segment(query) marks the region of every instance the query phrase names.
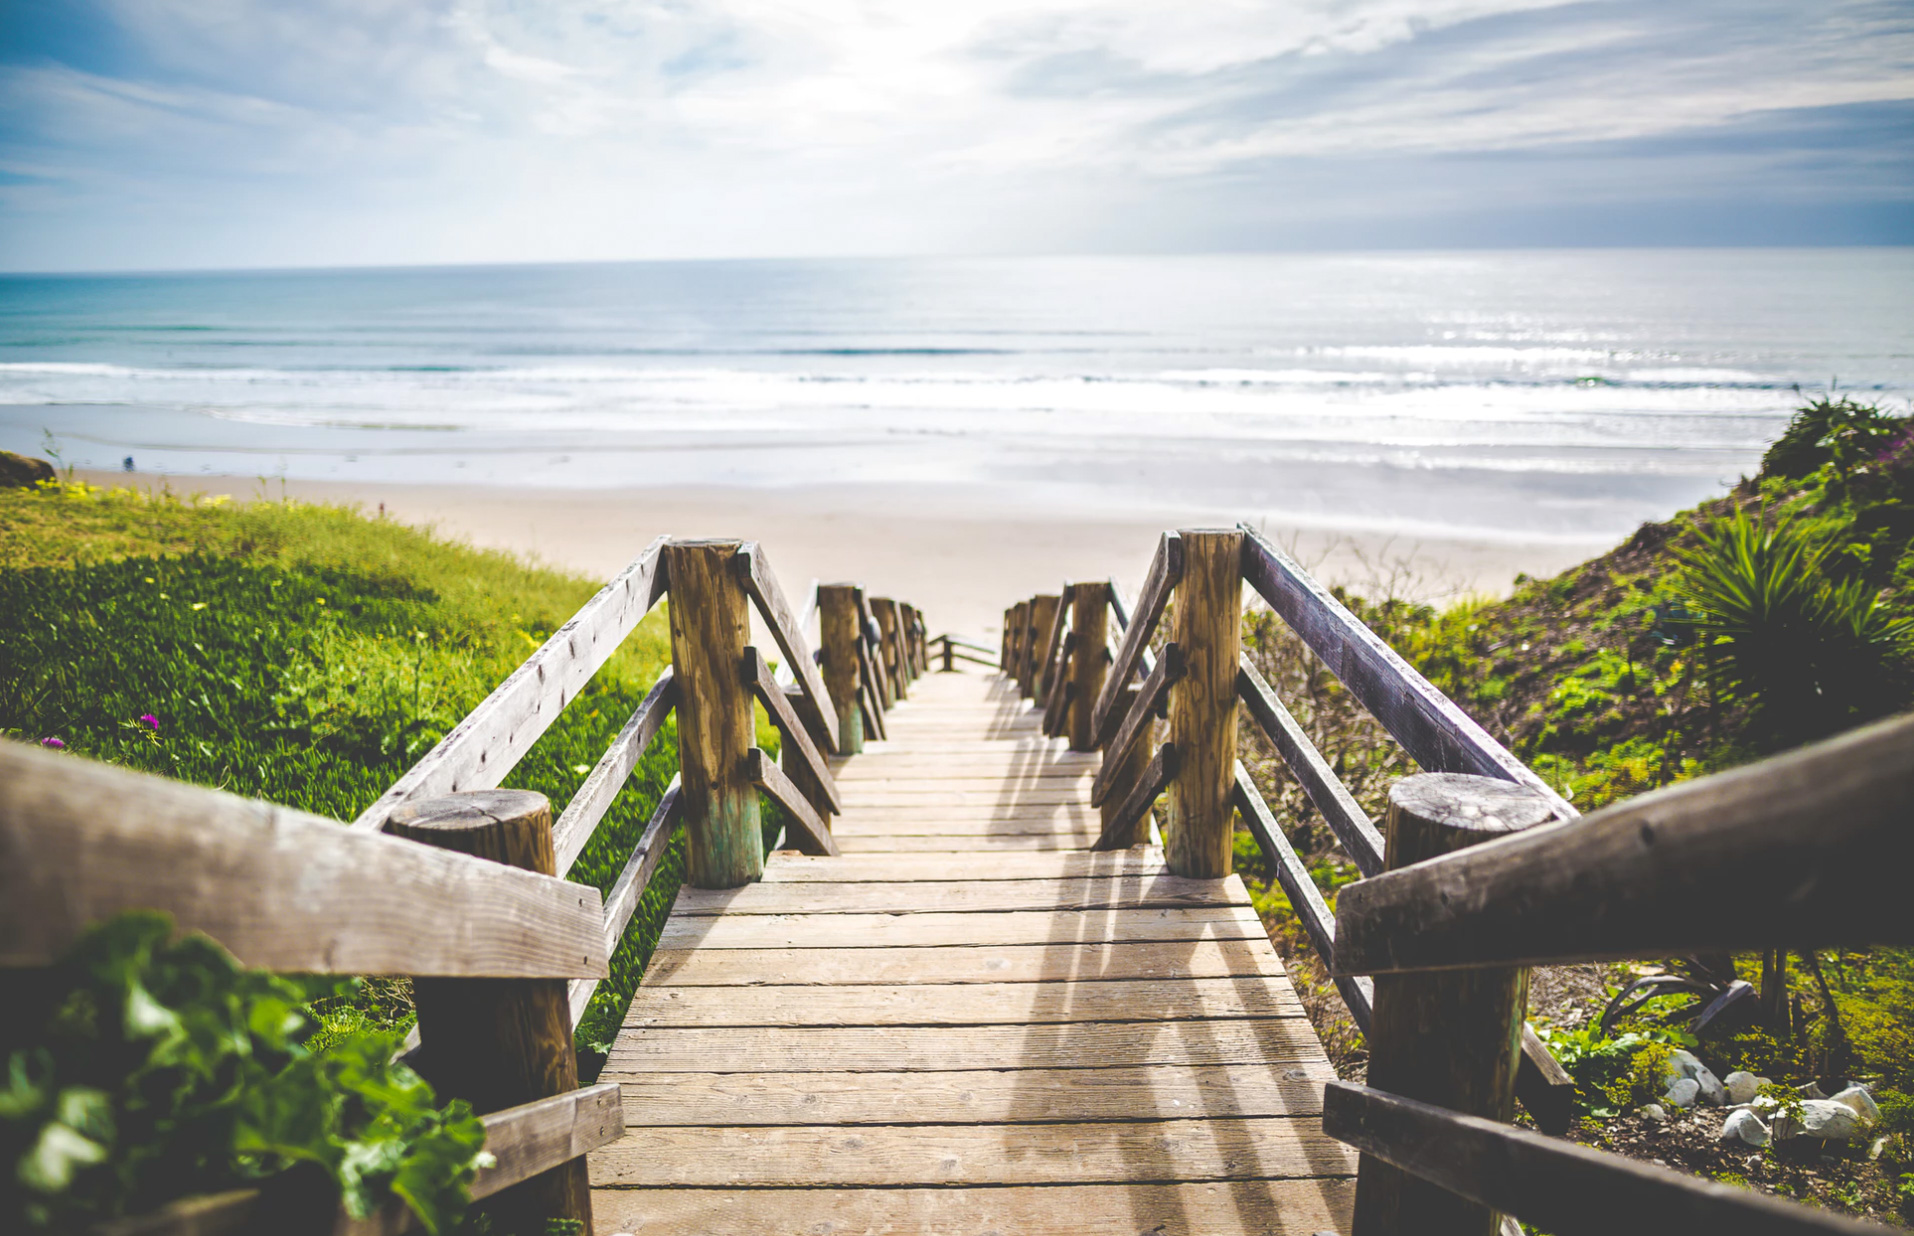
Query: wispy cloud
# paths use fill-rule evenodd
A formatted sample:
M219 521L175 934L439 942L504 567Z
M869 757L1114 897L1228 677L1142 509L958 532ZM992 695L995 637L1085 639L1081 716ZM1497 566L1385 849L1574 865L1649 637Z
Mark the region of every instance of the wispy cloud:
M1397 212L1506 206L1506 160L1529 160L1526 201L1584 201L1588 176L1686 144L1722 142L1662 176L1674 195L1732 197L1796 166L1802 143L1827 145L1877 195L1914 201L1906 147L1866 120L1867 108L1914 104L1914 11L1896 0L1673 2L1669 0L1190 0L985 0L939 5L833 0L456 0L400 5L364 0L79 0L61 8L29 6L9 17L0 72L0 260L9 265L519 258L994 247L1070 248L1107 235L1084 210L1131 211L1121 234L1173 248L1246 239L1205 219L1265 220L1263 243L1286 244L1350 210L1395 173Z

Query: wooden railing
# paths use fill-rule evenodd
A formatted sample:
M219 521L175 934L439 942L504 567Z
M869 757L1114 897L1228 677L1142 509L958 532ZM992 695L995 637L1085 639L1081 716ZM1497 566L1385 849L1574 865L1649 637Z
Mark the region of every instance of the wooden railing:
M1520 1233L1511 1215L1560 1236L1621 1231L1858 1232L1878 1229L1510 1127L1517 1098L1546 1133L1567 1129L1574 1084L1525 1022L1528 966L1598 959L1835 943L1909 943L1914 927L1901 887L1914 860L1914 718L1891 722L1794 755L1663 791L1581 818L1567 802L1430 684L1282 551L1248 527L1165 533L1131 612L1112 583L1075 584L1006 609L1001 665L1044 710L1044 731L1104 754L1091 796L1104 813L1099 849L1144 843L1160 799L1166 864L1178 876L1228 875L1236 817L1247 826L1370 1045L1369 1086L1329 1083L1324 1130L1363 1151L1356 1198L1356 1233ZM1394 785L1384 829L1378 829L1240 648L1242 584L1252 587L1425 771ZM1365 878L1340 890L1334 915L1236 754L1240 702ZM1151 657L1166 611L1173 622Z
M244 965L285 972L412 975L418 1015L409 1058L444 1097L468 1098L483 1115L495 1164L479 1175L473 1196L484 1199L511 1187L530 1214L592 1222L583 1155L623 1132L617 1086L578 1087L572 1029L599 985L678 827L686 832L686 882L702 888L733 887L758 878L765 858L759 794L785 811L784 844L814 854L835 854L829 819L841 808L828 757L855 752L929 663L924 621L913 607L842 584L815 588L800 618L790 607L761 547L740 542L658 540L598 593L349 827L325 818L9 743L0 743L0 967L47 966L93 924L125 909L158 909L222 944ZM543 795L496 788L668 591L672 659L555 821ZM680 766L607 895L565 880L663 724L676 711ZM284 1222L258 1190L191 1200L115 1229L146 1233L273 1230ZM335 1226L351 1236L408 1231L412 1216L396 1204L384 1214ZM781 740L777 761L755 745L752 702L762 703ZM748 643L753 608L777 645L779 665ZM803 630L815 611L823 639L816 655Z

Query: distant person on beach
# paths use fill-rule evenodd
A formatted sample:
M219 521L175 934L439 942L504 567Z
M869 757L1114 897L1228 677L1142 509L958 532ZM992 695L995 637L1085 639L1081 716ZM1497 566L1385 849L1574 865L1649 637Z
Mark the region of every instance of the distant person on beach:
M134 458L129 455L123 460L123 471L130 473L135 471L135 465Z

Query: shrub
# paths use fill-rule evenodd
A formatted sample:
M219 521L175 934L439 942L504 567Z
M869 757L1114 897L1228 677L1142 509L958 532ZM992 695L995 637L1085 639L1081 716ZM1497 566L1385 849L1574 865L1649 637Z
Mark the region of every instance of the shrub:
M1877 405L1860 403L1848 395L1835 399L1830 393L1801 406L1780 438L1764 453L1761 476L1794 480L1807 477L1831 463L1839 479L1846 480L1856 469L1877 458L1909 427L1906 419L1892 416Z
M1878 715L1891 706L1900 675L1900 651L1909 624L1892 616L1859 579L1837 584L1826 573L1827 539L1814 537L1795 517L1781 516L1770 525L1738 507L1727 517L1699 530L1700 547L1678 551L1682 569L1676 586L1703 633L1703 650L1712 684L1720 698L1749 704L1761 718L1794 741L1829 733L1854 719Z

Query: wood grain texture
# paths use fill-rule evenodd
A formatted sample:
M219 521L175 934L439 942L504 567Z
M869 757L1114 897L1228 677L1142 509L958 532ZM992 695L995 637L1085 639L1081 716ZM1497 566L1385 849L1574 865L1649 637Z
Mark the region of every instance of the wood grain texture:
M601 1083L488 1114L483 1117L486 1133L485 1149L497 1159L493 1166L480 1169L469 1188L474 1199L483 1199L537 1174L584 1155L619 1138L625 1129L624 1106L617 1083Z
M1047 642L1062 610L1061 594L1039 594L1030 602L1027 656L1020 673L1021 695L1042 704L1038 692L1038 684L1048 667L1046 658L1051 652Z
M838 750L839 738L835 705L824 685L801 626L793 614L762 546L750 541L739 548L743 585L758 609L803 692L796 706L820 746L832 751Z
M1312 1236L1345 1228L1349 1209L1350 1183L1336 1178L1195 1184L1146 1184L858 1190L821 1188L754 1190L747 1194L727 1189L604 1189L598 1195L603 1221L635 1236L688 1232L725 1236L752 1236L776 1230L832 1236L933 1233L949 1236L1002 1236L1006 1233L1041 1233L1045 1236L1107 1236L1114 1232L1142 1232L1157 1236L1210 1236L1239 1231L1264 1236Z
M1073 751L1091 754L1097 747L1093 716L1096 701L1100 698L1109 668L1103 655L1108 642L1110 590L1108 583L1077 583L1073 593L1072 631L1081 654L1074 658L1070 666L1072 693L1067 720L1070 745Z
M1132 616L1122 620L1123 635L1093 713L1093 729L1101 733L1121 693L1130 683L1146 653L1158 622L1183 573L1183 548L1179 534L1166 531L1160 541Z
M857 702L861 675L858 660L858 619L854 584L820 585L818 593L822 671L827 691L833 700L838 721L839 741L836 750L846 755L855 755L862 752L866 736Z
M647 968L646 984L656 986L702 986L991 983L1257 977L1283 979L1284 971L1267 937L1154 943L1070 943L1011 946L960 945L850 949L789 947L751 950L658 950Z
M827 761L796 714L791 699L777 683L766 660L755 647L746 646L743 676L751 686L753 695L761 701L779 732L783 744L801 759L811 778L815 780L825 802L832 811L842 812L843 804Z
M869 597L869 605L878 627L878 652L889 675L896 701L908 700L911 675L903 653L901 623L896 602L891 597Z
M677 694L674 672L667 666L563 811L553 829L556 871L561 877L567 874L645 751L676 704Z
M1180 751L1173 742L1165 742L1159 748L1122 801L1100 823L1099 836L1093 848L1101 850L1124 848L1141 843L1146 837L1145 822L1156 800L1172 782L1180 766Z
M669 538L660 537L591 599L424 756L352 822L355 830L378 831L393 807L406 800L498 786L664 593L663 547Z
M1172 870L1187 876L1221 878L1231 872L1234 820L1233 792L1237 741L1237 682L1241 657L1242 535L1236 531L1183 530L1184 567L1178 588L1173 637L1187 666L1181 679L1169 693L1168 720L1169 742L1179 757L1166 789L1162 826L1167 863Z
M753 747L747 752L746 775L749 781L779 804L789 814L793 826L805 834L799 847L805 852L830 856L838 853L831 829L799 789L769 755L759 748Z
M1008 856L986 865L932 855L846 856L829 862L780 852L767 861L764 883L822 883L845 884L864 882L944 881L960 877L971 883L1001 880L1054 880L1151 876L1165 874L1159 850L1129 850L1105 853L1080 852L1057 854Z
M747 915L669 919L660 936L659 948L741 948L815 946L854 948L912 945L974 944L981 945L1267 938L1253 911L1243 907L1221 906L1190 909L1140 909L1115 913L1088 911L1048 912L873 914Z
M882 648L882 633L869 600L862 588L857 588L854 592L859 614L860 630L860 645L865 655L865 663L869 668L878 691L881 709L887 713L894 705L897 697L896 686L891 680Z
M0 965L45 965L62 955L90 925L127 909L167 911L183 930L204 931L249 966L290 972L515 977L598 977L607 973L599 894L593 889L373 833L355 831L324 818L0 739Z
M1432 1183L1561 1236L1601 1236L1622 1231L1674 1236L1703 1232L1732 1232L1740 1236L1880 1236L1881 1227L1648 1164L1338 1080L1327 1085L1323 1126L1330 1135Z
M1529 785L1549 795L1562 819L1578 814L1537 776L1427 680L1279 548L1253 529L1243 526L1242 576L1425 770L1482 775Z
M832 884L828 887L809 883L767 882L730 890L682 890L672 911L686 917L746 914L980 912L1035 910L1078 910L1248 905L1247 898L1239 893L1240 886L1209 880L1192 880L1161 873L1149 875L1055 879Z
M1059 595L1056 607L1046 618L1040 615L1039 626L1039 652L1034 687L1034 697L1039 706L1047 707L1050 700L1050 689L1056 677L1073 606L1074 585L1066 584Z
M763 855L757 791L747 772L748 752L754 748L752 711L748 706L750 684L743 678L744 652L749 632L749 610L742 580L750 574L748 562L741 561L742 543L734 541L674 541L667 546L667 561L673 583L673 602L669 608L673 664L680 693L678 732L683 817L687 835L686 882L701 887L731 887L755 880L761 872Z
M1756 764L1631 799L1571 823L1558 823L1346 887L1339 898L1336 968L1342 972L1375 973L1444 966L1554 963L1588 959L1861 943L1902 944L1914 939L1899 882L1914 863L1914 831L1906 827L1906 804L1914 799L1914 718L1899 718Z

